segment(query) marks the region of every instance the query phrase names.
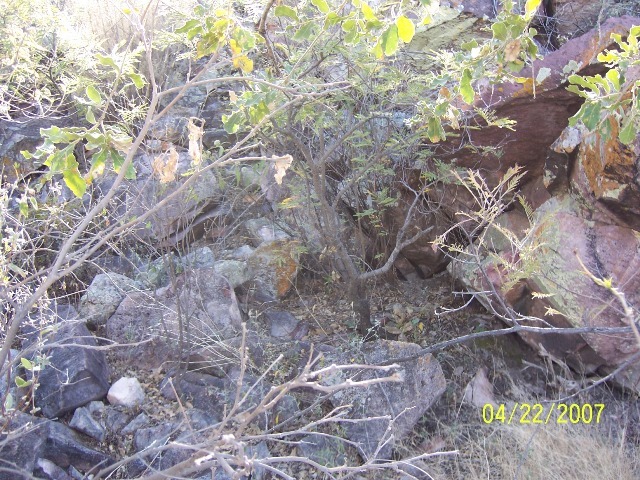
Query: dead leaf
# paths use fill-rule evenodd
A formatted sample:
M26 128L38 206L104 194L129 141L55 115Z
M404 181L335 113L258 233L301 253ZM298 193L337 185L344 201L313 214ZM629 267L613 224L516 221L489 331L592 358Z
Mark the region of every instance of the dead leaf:
M508 62L513 62L517 60L521 49L521 43L519 39L516 39L506 45L505 50L505 60Z
M192 157L192 165L197 166L201 163L202 157L202 138L204 131L204 120L196 117L191 117L188 122L189 154Z
M287 169L291 166L293 159L292 155L286 155L279 157L272 157L276 171L274 177L278 185L282 184L282 181L286 173Z
M177 166L179 155L173 146L168 151L156 156L152 163L153 173L159 177L161 183L167 183L175 180L175 175L177 171Z
M493 392L493 387L488 378L486 369L484 367L479 369L474 377L465 388L463 400L464 401L480 408L487 404L497 405Z

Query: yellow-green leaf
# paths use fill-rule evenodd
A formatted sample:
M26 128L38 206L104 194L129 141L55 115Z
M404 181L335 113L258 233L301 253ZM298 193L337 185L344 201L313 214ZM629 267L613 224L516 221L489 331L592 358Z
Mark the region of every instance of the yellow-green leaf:
M309 22L304 23L296 32L293 37L294 40L305 40L309 38L312 32L314 24L312 21L307 21Z
M396 24L399 38L405 43L410 43L415 33L415 26L411 20L404 16L400 16L396 21Z
M66 184L73 193L79 198L83 196L86 190L86 183L80 174L77 168L73 169L70 169L63 172L63 178Z
M22 357L20 360L23 367L27 370L32 371L33 369L33 363L29 360L26 358Z
M133 83L137 89L142 89L145 84L145 80L143 75L136 73L129 73L128 75Z
M92 109L90 106L87 110L85 117L87 121L93 124L97 123L96 122L96 119Z
M26 381L20 377L16 377L15 380L17 387L22 388L26 387L31 385L32 382L30 381Z
M365 2L362 2L361 6L361 10L364 16L367 21L373 21L377 20L377 18L374 13L370 6Z
M620 130L619 135L619 141L626 145L630 145L635 139L638 134L638 130L636 128L635 123L633 118L628 118L624 127Z
M525 16L532 16L541 4L541 0L527 0L527 1L525 5Z
M462 77L460 83L460 92L462 96L464 101L468 104L472 104L474 100L475 94L471 84L472 75L469 69L464 69Z
M385 55L390 56L394 54L397 50L398 46L398 28L394 25L390 25L388 29L382 34L381 39L381 45Z
M276 16L281 17L286 17L296 21L298 21L298 17L297 12L292 8L284 5L280 5L275 8L274 13Z
M103 101L99 92L94 86L90 85L86 87L86 93L89 99L95 104L99 104Z
M327 0L311 0L311 3L318 8L318 9L321 13L325 13L325 14L329 12L329 7L326 1Z

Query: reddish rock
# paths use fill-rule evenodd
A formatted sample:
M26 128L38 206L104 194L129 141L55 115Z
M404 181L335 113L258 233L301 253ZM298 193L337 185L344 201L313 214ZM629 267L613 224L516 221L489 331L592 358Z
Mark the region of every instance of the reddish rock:
M640 133L636 138L636 143L628 147L618 142L615 130L611 139L603 140L598 133L587 134L584 138L580 146L571 178L572 185L589 203L594 204L603 211L613 215L612 222L628 226L640 231Z
M518 75L529 80L522 84L508 83L497 85L475 85L479 92L477 106L492 107L499 118L506 117L517 122L514 131L505 128L489 127L468 130L468 144L474 145L473 149L459 149L459 138L438 145L438 158L447 161L454 161L457 167L482 170L489 185L494 186L508 169L518 164L528 172L522 183L535 182L543 176L550 148L568 125L568 119L577 112L582 102L581 98L566 90L567 77L572 73L587 74L604 73L607 69L595 59L599 53L612 45L610 38L611 33L626 34L632 25L640 24L640 18L626 16L619 18L612 18L603 23L600 28L568 42L559 49L534 62L532 68L525 69ZM447 195L472 208L472 202L468 195L459 190ZM541 71L548 75L540 82L534 83ZM568 162L567 156L561 156L555 161ZM449 213L454 214L454 210L448 207ZM481 126L483 121L477 120Z

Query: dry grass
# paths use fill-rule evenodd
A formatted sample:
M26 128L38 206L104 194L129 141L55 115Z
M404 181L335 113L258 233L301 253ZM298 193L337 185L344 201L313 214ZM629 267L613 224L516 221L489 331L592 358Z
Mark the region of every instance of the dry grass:
M625 432L609 433L594 425L553 425L484 426L472 425L462 427L458 424L455 442L460 454L456 458L441 458L431 464L427 469L435 479L467 479L562 480L606 480L610 479L631 480L640 478L640 448L626 443Z

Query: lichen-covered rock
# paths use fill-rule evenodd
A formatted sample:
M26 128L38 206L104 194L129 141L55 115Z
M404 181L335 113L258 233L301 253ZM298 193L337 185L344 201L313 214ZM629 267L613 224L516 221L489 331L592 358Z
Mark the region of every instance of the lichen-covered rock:
M278 226L271 221L264 218L259 218L255 219L252 219L245 221L244 226L252 243L256 246L266 243L272 242L276 240L287 240L291 239L291 236L285 232Z
M87 323L88 327L95 328L105 324L107 320L115 311L127 292L143 288L141 284L125 276L115 273L103 273L95 276L89 287L80 300L79 314Z
M605 140L597 133L585 134L580 144L571 178L571 183L589 203L595 203L600 209L611 214L616 218L611 222L628 226L640 232L640 133L636 136L636 141L629 146L625 146L618 141L616 132L613 132L611 139ZM628 78L627 81L640 81L640 69L636 69L635 73L637 78Z
M300 242L292 240L276 240L259 246L248 259L247 263L252 273L253 278L260 283L267 294L275 298L280 299L284 298L292 287L299 269L299 259L301 251L301 246Z
M251 273L246 263L247 262L236 260L221 260L214 263L213 268L218 274L226 278L229 282L232 288L236 288L251 279Z

